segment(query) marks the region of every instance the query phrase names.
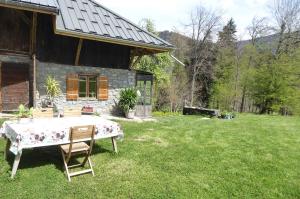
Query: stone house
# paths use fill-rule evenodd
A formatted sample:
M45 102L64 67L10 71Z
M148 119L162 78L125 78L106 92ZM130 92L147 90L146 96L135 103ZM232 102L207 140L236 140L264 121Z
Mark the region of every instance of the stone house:
M30 107L39 107L46 97L45 82L48 75L53 76L60 83L62 94L57 98L55 103L60 107L71 106L91 106L99 112L104 113L110 113L118 100L119 91L123 88L136 86L138 73L130 68L138 58L145 55L171 51L174 47L169 43L146 31L131 22L92 0L0 0L0 111L11 111L16 110L20 103Z

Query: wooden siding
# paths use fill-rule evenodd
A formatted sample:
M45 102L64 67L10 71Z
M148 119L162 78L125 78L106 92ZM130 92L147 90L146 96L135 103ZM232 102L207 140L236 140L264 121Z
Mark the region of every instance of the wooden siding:
M54 34L52 21L52 17L44 14L39 14L37 17L37 44L36 42L37 53L36 53L38 61L48 62L52 62L62 64L74 65L76 52L78 41L78 39L74 38L56 35Z
M23 53L21 54L27 53L29 52L30 30L30 22L32 15L30 12L23 11L0 7L0 51L8 52Z
M2 97L1 95L2 101L2 110L5 111L16 110L20 104L23 104L29 107L31 105L30 101L29 74L29 66L24 64L6 63L2 63L1 72L1 91Z
M76 59L76 55L78 51L79 38L68 37L59 35L55 35L53 29L53 22L52 17L44 14L38 14L37 37L37 59L44 62L51 62L71 65L75 65ZM102 42L98 42L89 40L83 40L82 46L78 62L78 65L89 66L101 67L108 68L117 68L128 69L129 65L130 55L130 47L126 46L111 44Z
M129 67L130 53L130 49L129 47L112 44L88 40L84 40L83 45L81 51L81 55L79 61L79 65L83 65L99 67L108 68L113 68L128 69Z

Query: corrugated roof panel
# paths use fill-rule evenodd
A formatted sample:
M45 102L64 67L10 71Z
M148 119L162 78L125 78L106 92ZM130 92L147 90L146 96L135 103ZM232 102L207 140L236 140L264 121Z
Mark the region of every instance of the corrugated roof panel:
M80 19L79 22L79 23L81 27L83 32L88 33L89 33L89 30L87 24L84 19Z
M135 26L134 28L132 24L128 24L128 25L131 29L131 32L135 35L137 39L134 41L138 41L143 40L141 36L135 31Z
M66 29L73 30L74 28L73 22L71 18L70 17L66 3L64 0L60 1L59 0L59 4L61 12L60 13L61 17L56 17L61 19L58 20L64 21L63 22L64 26ZM61 27L59 25L61 24L57 24L57 27Z
M61 13L57 16L61 18L61 20L57 25L58 30L63 30L74 31L86 34L108 38L113 39L117 41L127 41L134 44L145 46L150 45L154 48L157 46L157 48L165 48L169 49L173 47L172 45L166 42L146 31L137 26L125 19L121 17L112 11L98 4L92 0L57 0L61 6Z
M122 29L122 30L126 36L128 40L134 40L132 35L131 34L124 25L121 19L120 18L116 18L116 21Z
M111 37L119 37L119 38L121 37L119 32L116 29L116 28L112 22L110 17L103 8L100 7L96 10L98 10L99 15L101 19L103 19L105 26L105 27L110 29L113 36Z
M109 15L112 22L118 33L120 34L121 38L126 39L128 39L128 37L127 37L122 29L122 28L117 22L115 18L116 16L110 13L107 14Z
M98 22L99 26L104 32L105 36L111 36L109 35L113 34L111 28L105 24L107 24L108 23L103 20L103 18L102 20L100 16L101 16L103 15L99 15L98 13L94 15L97 16L99 21Z
M105 26L103 26L107 31L108 36L112 37L116 37L116 36L111 27L108 20L107 21L106 17L102 14L101 9L100 7L96 7L96 10L98 14L97 16L98 16L100 20L103 24Z
M73 8L74 8L76 16L78 20L84 20L78 5L77 2L78 1L75 1L71 0Z
M68 8L67 10L69 14L69 16L73 23L73 30L79 31L82 30L81 25L80 27L79 21L76 15L74 8Z
M102 35L109 35L109 33L107 29L106 30L105 26L101 20L98 13L94 13L95 20L97 21L98 27L101 31L102 33ZM98 34L100 33L98 32L97 32Z
M89 31L89 33L97 33L94 27L93 28L93 23L90 19L89 21L89 15L88 17L87 11L83 10L85 11L81 11L81 12L83 16Z
M89 17L90 21L94 22L98 22L97 21L94 16L92 10L91 11L89 5L86 1L86 3L84 3L85 10L86 10Z

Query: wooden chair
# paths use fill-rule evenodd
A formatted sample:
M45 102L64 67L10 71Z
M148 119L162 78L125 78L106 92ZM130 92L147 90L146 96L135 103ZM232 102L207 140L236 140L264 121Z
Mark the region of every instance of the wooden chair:
M82 108L80 107L64 107L64 117L76 117L81 116Z
M61 145L60 147L64 164L66 172L68 179L68 181L71 181L71 177L87 173L91 173L94 177L94 173L91 162L90 157L94 141L95 130L95 126L91 125L87 126L80 126L72 127L70 130L70 144ZM82 163L73 165L69 165L70 160L73 154L74 155L79 155L79 154L83 155L84 153L85 157ZM86 163L87 162L88 162L89 168L84 170L71 173L68 169L79 167L84 167ZM84 142L79 141L85 139L90 139L90 145L89 145Z
M40 109L34 109L32 115L33 113L33 118L52 118L54 113L53 110L53 108L42 108Z

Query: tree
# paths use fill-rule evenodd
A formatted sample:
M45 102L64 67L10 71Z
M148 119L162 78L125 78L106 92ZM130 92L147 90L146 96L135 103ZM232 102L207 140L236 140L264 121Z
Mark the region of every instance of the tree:
M211 58L214 51L212 48L211 40L213 32L215 31L219 24L221 18L216 11L212 11L200 6L191 12L190 19L191 20L190 24L186 25L187 29L191 33L190 56L189 68L190 72L191 79L190 96L190 105L193 106L194 102L194 97L196 90L196 82L200 74L203 76L199 79L202 80L204 75L206 77L207 72L211 72L205 69L208 69L207 65L211 64ZM210 84L202 84L203 87L206 87ZM210 89L205 88L206 91Z
M273 4L271 7L271 11L276 22L276 26L274 26L275 33L278 34L279 39L278 40L276 49L275 54L278 59L283 53L289 53L289 52L294 50L294 47L300 43L300 0L274 0Z
M217 59L214 72L215 79L214 81L213 94L212 98L215 102L217 107L228 110L233 110L235 106L237 96L238 84L239 67L238 62L239 57L237 52L236 41L236 26L233 19L230 19L228 22L219 33L218 36L217 46L218 46Z
M245 46L241 49L242 53L241 58L242 72L241 77L242 75L241 81L242 91L241 98L241 102L239 110L240 112L244 112L247 98L247 94L249 94L249 87L250 85L249 80L253 74L253 70L256 66L260 65L261 59L260 58L263 53L261 54L259 53L262 52L266 50L259 44L259 40L258 39L268 34L271 28L267 25L266 18L262 18L254 17L251 23L247 28L248 33L250 37L250 44ZM258 48L260 48L260 52L258 51Z
M219 32L218 37L218 46L221 47L226 48L230 48L235 49L236 41L237 41L236 36L236 31L237 33L236 26L236 25L232 17L228 22L223 28L223 30Z
M142 56L142 57L134 67L139 70L150 72L154 75L154 90L153 94L154 108L160 108L165 105L168 101L167 90L170 84L170 72L168 71L172 71L173 64L172 59L169 54L170 53L158 53L160 54L150 55L146 55ZM158 35L158 34L155 30L155 26L152 20L148 19L144 19L140 22L140 26L144 29L152 33L153 34Z

